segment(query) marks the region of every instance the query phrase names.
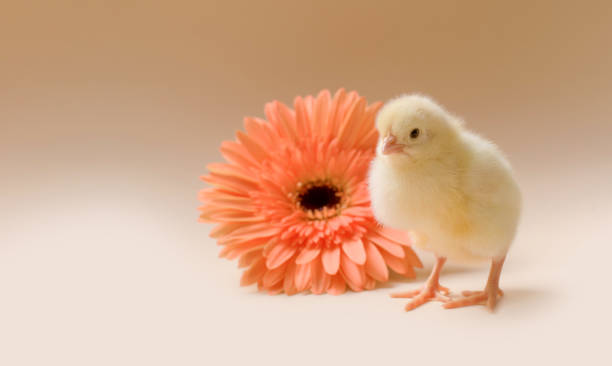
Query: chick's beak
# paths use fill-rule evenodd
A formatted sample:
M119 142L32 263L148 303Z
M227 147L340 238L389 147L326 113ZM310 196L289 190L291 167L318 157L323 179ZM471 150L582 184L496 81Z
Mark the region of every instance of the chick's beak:
M386 155L394 153L403 151L405 145L401 144L397 142L397 138L393 135L388 135L383 139L382 146L382 154Z

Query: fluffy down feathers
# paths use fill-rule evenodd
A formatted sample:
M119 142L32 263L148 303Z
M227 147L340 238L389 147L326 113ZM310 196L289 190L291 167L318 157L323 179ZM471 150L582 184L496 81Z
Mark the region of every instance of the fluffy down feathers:
M410 95L397 98L386 104L378 114L377 127L381 137L370 172L369 180L373 210L378 220L387 225L411 232L416 245L444 257L467 262L503 257L507 251L514 238L520 212L520 193L509 163L494 144L467 130L459 119L453 116L429 98L417 95ZM389 144L394 144L393 154L387 148Z

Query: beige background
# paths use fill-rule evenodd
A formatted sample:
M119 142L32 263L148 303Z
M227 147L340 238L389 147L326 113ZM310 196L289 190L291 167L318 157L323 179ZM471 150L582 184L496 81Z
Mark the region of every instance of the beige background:
M348 1L171 1L81 1L1 2L0 16L0 365L178 365L461 364L605 364L609 363L610 291L612 144L612 46L612 7L609 2L477 1L470 2ZM418 281L397 280L375 291L341 296L266 296L238 286L240 273L235 263L217 259L218 247L207 236L210 227L196 222L197 192L206 163L221 159L217 149L222 140L232 138L244 115L262 116L263 104L275 98L288 103L294 96L342 86L358 91L372 101L385 100L400 93L418 91L429 94L467 120L469 126L496 141L511 159L524 193L525 209L519 233L501 280L507 294L495 316L477 307L445 312L435 303L404 314L404 301L387 297L394 289L417 287L429 268L420 272ZM442 282L456 290L480 288L485 283L487 268L447 267Z

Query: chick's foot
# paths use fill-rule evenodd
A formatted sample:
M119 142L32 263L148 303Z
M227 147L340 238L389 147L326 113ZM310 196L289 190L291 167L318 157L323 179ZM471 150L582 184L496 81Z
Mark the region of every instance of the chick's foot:
M447 309L476 305L486 305L487 309L492 312L495 308L499 297L503 296L503 292L499 287L499 280L503 264L505 260L505 256L493 259L487 283L485 287L484 291L465 291L462 293L463 297L445 303L443 307Z
M461 298L446 302L443 306L444 308L449 309L462 307L476 305L486 305L489 311L493 311L498 301L503 295L503 291L500 289L486 289L483 291L464 291Z
M411 298L412 300L405 306L405 310L408 311L412 310L422 305L427 302L432 301L448 302L451 299L446 295L450 294L448 288L442 286L437 283L428 283L420 289L404 292L391 294L391 297L396 298Z
M437 301L446 302L451 300L447 295L449 294L449 289L440 285L439 282L439 278L441 270L446 260L444 257L437 257L431 273L427 281L423 287L419 289L406 292L392 294L391 297L396 298L410 298L413 300L407 304L405 308L406 311L410 311L423 304L430 301Z

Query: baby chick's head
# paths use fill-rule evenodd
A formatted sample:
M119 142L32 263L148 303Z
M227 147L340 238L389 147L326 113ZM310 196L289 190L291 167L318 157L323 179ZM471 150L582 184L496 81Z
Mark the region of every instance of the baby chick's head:
M404 95L391 100L378 113L376 124L380 137L377 153L381 155L386 155L390 159L407 162L414 162L437 157L445 152L450 150L457 139L457 135L460 127L460 122L432 100L427 97L419 95Z

